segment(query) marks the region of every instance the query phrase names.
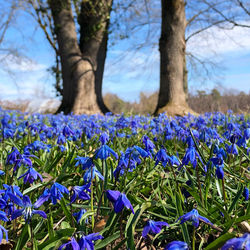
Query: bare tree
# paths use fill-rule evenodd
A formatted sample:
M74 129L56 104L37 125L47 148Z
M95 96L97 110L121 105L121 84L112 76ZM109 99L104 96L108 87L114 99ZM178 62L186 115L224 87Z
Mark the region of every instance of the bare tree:
M68 113L73 112L79 114L84 113L88 114L105 113L109 111L103 101L102 94L102 86L103 74L107 50L108 32L112 0L89 0L85 1L57 0L50 0L46 1L38 0L26 0L32 8L30 12L36 20L44 32L45 36L55 52L56 64L52 69L56 77L56 87L58 92L62 94L62 102L57 112ZM62 86L60 80L60 72L62 77Z
M185 74L186 70L185 66L186 56L185 50L186 44L190 38L215 26L216 26L222 29L232 29L236 26L247 28L249 28L250 26L244 22L248 16L248 12L245 5L240 1L237 1L239 5L239 8L234 8L234 1L217 0L211 1L201 0L197 0L197 5L193 5L195 1L173 0L161 0L162 15L161 36L159 44L160 56L160 87L158 103L155 114L166 111L168 113L174 115L180 115L192 111L188 106L186 101L184 88L185 86ZM190 17L187 21L185 14L187 6L188 1L193 9L197 10L192 12ZM192 24L192 29L185 38L185 34L187 27ZM242 14L246 14L244 20L242 20Z
M1 2L0 7L0 58L1 68L11 74L13 74L13 72L9 69L8 65L8 61L19 62L20 62L23 55L19 49L19 48L12 46L10 42L6 38L6 34L11 27L12 27L15 20L15 17L17 13L20 9L20 1L18 0L10 0L12 1L5 2Z

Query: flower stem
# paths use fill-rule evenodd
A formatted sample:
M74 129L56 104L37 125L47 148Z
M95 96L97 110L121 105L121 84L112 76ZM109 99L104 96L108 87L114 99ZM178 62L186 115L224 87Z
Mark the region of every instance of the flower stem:
M198 164L195 169L196 169L196 175L198 183L199 191L201 202L203 205L204 205L202 193L201 186L201 184L199 175Z
M91 167L91 211L94 212L94 208L93 193L93 167ZM94 214L91 215L92 230L94 230L95 221Z
M226 198L226 193L225 188L224 177L222 180L222 187L223 195L225 206L225 210L227 210L227 208L226 201L227 203Z
M195 250L195 244L196 238L195 237L196 229L194 226L193 230L192 243L192 250Z

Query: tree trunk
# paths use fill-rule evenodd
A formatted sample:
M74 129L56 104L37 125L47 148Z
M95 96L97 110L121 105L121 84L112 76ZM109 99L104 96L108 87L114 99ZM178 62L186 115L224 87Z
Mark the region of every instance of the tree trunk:
M187 68L186 55L184 55L183 72L183 87L186 98L186 102L188 99L188 72Z
M112 5L112 0L93 0L89 1L83 1L81 5L81 13L78 20L80 27L80 48L83 55L91 61L94 67L95 73L95 92L97 97L97 101L100 108L103 113L109 112L109 110L106 106L103 100L102 93L102 86L105 63L107 51L108 34L108 30L110 18L110 14Z
M185 7L184 0L161 0L162 8L162 18L161 35L159 43L160 59L160 88L157 107L154 114L165 112L170 115L183 115L193 111L187 106L186 97L183 86L184 74L185 41L185 30L186 26Z
M58 112L62 111L66 114L72 112L76 114L91 114L102 113L97 102L97 97L95 91L95 81L94 66L88 58L83 58L77 39L76 29L72 13L70 0L50 0L49 2L53 17L58 44L62 67L63 89L63 98L60 106Z

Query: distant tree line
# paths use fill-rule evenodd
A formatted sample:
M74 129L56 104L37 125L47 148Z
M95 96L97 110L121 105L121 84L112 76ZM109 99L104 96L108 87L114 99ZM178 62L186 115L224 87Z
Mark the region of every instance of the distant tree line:
M250 92L248 95L244 92L239 92L235 94L235 91L231 90L226 90L222 95L215 87L209 94L205 91L198 91L197 94L188 94L188 103L191 108L196 112L200 114L207 112L213 112L220 111L224 113L231 109L234 113L250 113ZM111 111L115 113L119 113L123 112L125 113L142 114L152 114L157 104L158 92L148 94L141 92L139 102L127 102L118 97L116 94L108 93L104 95L104 101L107 106Z

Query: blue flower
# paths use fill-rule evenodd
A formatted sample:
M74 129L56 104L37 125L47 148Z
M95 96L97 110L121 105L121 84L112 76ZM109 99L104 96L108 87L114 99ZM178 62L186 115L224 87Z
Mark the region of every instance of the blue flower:
M245 250L243 249L248 250L250 249L250 235L249 233L245 233L242 237L236 238L231 239L227 241L223 247L222 246L221 250Z
M86 182L86 183L91 181L91 169L92 171L92 178L93 180L96 174L101 180L104 180L104 178L101 173L97 170L95 166L90 168L85 172L85 173L83 177L85 182Z
M223 164L221 165L216 166L216 175L218 179L223 179L224 177L224 169L223 171L224 165Z
M168 226L169 228L169 224L165 222L159 221L157 221L149 220L144 228L142 233L142 237L146 238L147 234L150 232L154 234L158 234L161 230L163 225L164 226Z
M105 145L109 140L109 135L105 132L101 134L99 140L100 140L102 145Z
M95 158L99 158L99 159L103 160L107 159L110 155L111 153L117 160L118 158L118 157L117 153L113 150L107 145L103 145L98 149L96 150L95 154Z
M60 184L56 182L51 186L51 189L46 188L43 193L39 198L34 204L35 209L36 208L41 206L44 202L49 200L50 198L54 206L57 202L57 200L61 200L61 197L62 199L64 193L69 194L69 192L67 188Z
M246 128L244 131L244 139L248 140L249 138L250 140L250 128Z
M143 142L145 146L145 150L146 150L148 154L150 154L151 157L151 152L153 152L153 150L155 147L154 143L151 141L147 135L144 135L142 139Z
M75 134L71 129L70 127L66 125L63 129L63 135L66 137L71 136Z
M183 159L182 161L183 165L188 165L189 161L194 168L196 167L197 163L196 157L198 157L201 162L202 162L202 161L199 154L198 153L194 147L188 147L185 154Z
M81 165L83 170L87 168L90 168L93 164L93 162L91 158L89 157L82 157L78 156L74 159L76 160L76 164L75 165L76 167L80 165L80 167Z
M7 242L8 240L8 230L6 230L1 224L0 226L0 242L1 244L3 238L3 234L4 232L6 236L5 240L6 239Z
M126 208L131 210L134 215L134 211L132 206L130 202L124 193L120 193L119 191L107 190L106 193L107 197L114 205L114 209L115 213L118 213L122 211L125 205Z
M7 217L5 212L1 211L0 212L0 220L5 221L5 222L9 221Z
M29 197L27 195L23 196L23 200L22 200L18 197L12 194L9 194L10 197L13 202L23 208L15 210L12 214L11 217L12 220L16 219L18 217L23 215L25 219L25 221L29 223L30 220L33 215L33 214L37 214L46 219L47 217L46 213L44 211L38 210L34 210L33 207L34 207L31 202Z
M10 165L15 164L20 155L21 155L19 151L14 147L13 147L11 152L7 157L6 163L7 165L10 164Z
M66 137L62 134L60 134L57 139L57 144L62 145L60 144L65 144L66 142Z
M75 216L78 224L80 223L82 217L87 211L84 209L80 209L80 211L72 214L74 215L72 216ZM85 223L88 223L88 219L86 217Z
M119 191L111 190L107 190L106 193L108 199L113 203L117 200L120 195L120 192Z
M1 170L0 171L0 176L5 175L5 172Z
M93 241L100 240L98 239L103 239L103 236L99 235L99 233L93 233L91 234L90 234L86 236L82 236L79 241L78 243L80 247L81 250L87 249L88 250L94 250L94 245Z
M168 156L165 149L163 148L161 148L155 155L154 159L155 161L155 166L156 166L160 163L158 162L162 162L162 165L165 167L170 157L171 156Z
M226 148L226 149L229 154L238 155L238 150L236 144L229 145L225 144Z
M22 163L24 165L22 166L27 166L32 167L32 162L30 158L29 157L33 156L31 155L30 155L23 154L19 155L19 157L16 161L16 162L19 167Z
M65 249L66 250L71 250L69 249L77 250L81 250L79 245L73 236L70 241L66 243L61 245L58 249L59 250L63 249L64 247Z
M0 193L4 193L3 199L6 201L9 199L9 195L10 193L14 195L18 195L19 197L23 197L23 195L20 191L20 187L19 187L15 185L11 186L6 184L3 184L3 187L7 190L0 190Z
M250 200L249 199L249 190L246 186L243 191L243 195L246 201Z
M91 192L89 188L90 186L90 182L89 184L81 186L75 186L72 188L73 194L70 200L70 203L73 203L77 198L77 197L82 200L89 200L90 198L90 197L85 191L85 190L89 192Z
M189 212L184 215L180 216L177 221L181 220L180 224L181 223L182 224L187 221L192 221L193 226L198 227L199 225L199 221L201 221L207 224L212 225L213 225L208 219L204 217L199 215L198 211L195 209L193 209L193 210Z
M166 246L164 249L165 250L188 250L189 248L187 243L186 242L178 241L173 241L171 242L167 245Z
M40 173L37 172L34 168L30 167L27 172L22 175L17 179L19 179L24 177L24 183L25 185L28 181L31 184L39 177L42 183L43 181L43 179Z

